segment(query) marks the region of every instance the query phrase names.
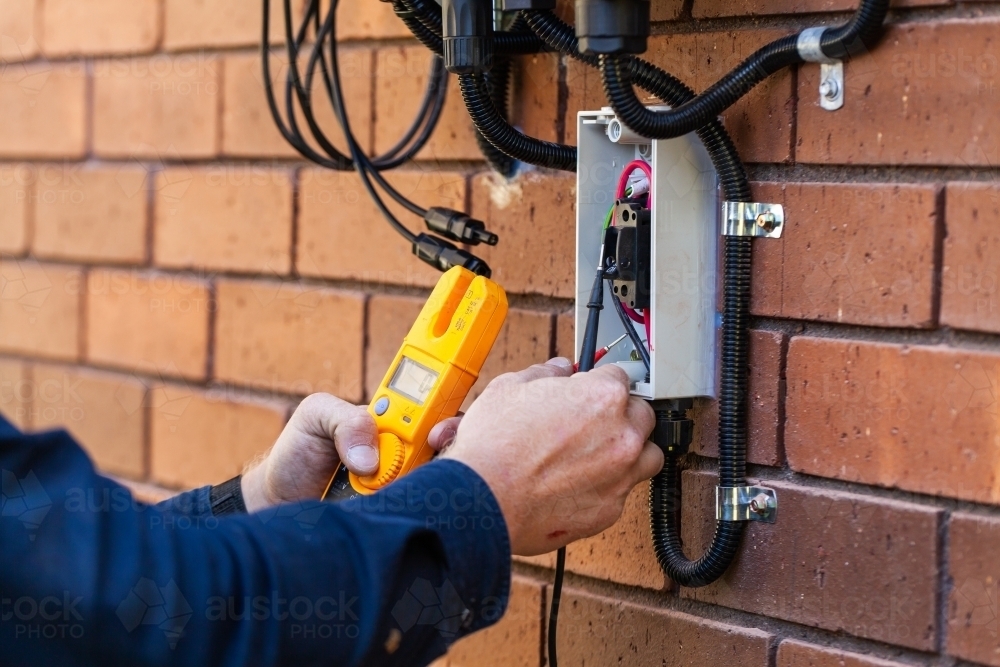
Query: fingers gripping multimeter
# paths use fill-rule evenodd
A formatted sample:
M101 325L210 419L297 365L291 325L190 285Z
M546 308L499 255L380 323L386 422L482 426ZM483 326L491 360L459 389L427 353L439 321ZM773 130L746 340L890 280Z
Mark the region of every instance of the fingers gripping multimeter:
M350 472L342 465L332 479L324 495L325 500L335 500L371 494L428 461L434 453L427 443L428 433L439 421L456 415L477 378L506 318L508 307L506 294L498 284L461 267L454 267L443 274L407 335L368 407L378 426L379 469L370 476L360 477Z

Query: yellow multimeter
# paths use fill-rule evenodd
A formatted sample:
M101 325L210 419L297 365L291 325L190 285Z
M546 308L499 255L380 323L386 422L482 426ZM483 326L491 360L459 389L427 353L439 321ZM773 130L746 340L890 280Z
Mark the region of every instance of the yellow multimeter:
M323 499L334 500L371 494L431 459L433 452L427 444L427 437L433 426L442 420L456 415L477 378L506 318L508 307L506 294L498 284L461 267L454 267L443 274L407 335L368 407L378 426L379 468L372 476L358 477L342 466L330 481Z

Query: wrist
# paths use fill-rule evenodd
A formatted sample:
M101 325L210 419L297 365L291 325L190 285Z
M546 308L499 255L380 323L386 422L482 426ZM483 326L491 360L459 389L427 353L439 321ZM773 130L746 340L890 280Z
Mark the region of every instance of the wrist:
M266 491L266 461L263 461L244 473L241 479L241 486L244 502L248 513L259 511L273 505Z
M516 495L508 492L502 475L495 475L488 465L481 465L471 457L464 456L461 448L457 449L449 448L437 458L442 459L450 459L461 463L476 473L492 494L506 526L508 539L512 549L512 553L517 553L521 535L520 527L522 522L519 516Z

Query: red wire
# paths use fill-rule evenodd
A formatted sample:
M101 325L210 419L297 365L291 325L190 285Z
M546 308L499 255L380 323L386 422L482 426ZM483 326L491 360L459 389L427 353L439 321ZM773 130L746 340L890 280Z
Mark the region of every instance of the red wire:
M647 200L647 207L651 208L652 198L652 176L650 164L642 160L634 160L628 163L620 175L616 190L616 200L623 198L626 190L629 176L638 168L643 171L650 183L650 188ZM649 338L649 325L646 315L639 315L634 309L624 306L625 312L632 321L645 324L647 335L647 342Z
M647 201L647 207L651 208L653 184L652 177L651 168L649 164L642 160L634 160L627 165L620 175L616 191L616 199L623 199L627 186L628 178L637 168L643 171L650 183L650 188Z

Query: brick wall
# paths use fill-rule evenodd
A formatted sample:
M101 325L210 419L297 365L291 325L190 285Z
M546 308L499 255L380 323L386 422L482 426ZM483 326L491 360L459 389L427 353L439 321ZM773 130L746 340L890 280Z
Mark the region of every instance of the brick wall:
M1000 429L997 395L1000 378L1000 184L1000 4L899 0L884 40L869 56L847 64L846 106L833 114L818 107L816 65L776 74L726 113L725 120L750 168L759 199L784 203L789 222L784 238L754 247L750 474L781 492L780 521L749 528L741 555L724 579L704 589L679 589L664 579L651 549L643 488L634 491L621 522L601 535L572 545L560 633L564 665L743 665L749 667L876 667L979 664L1000 666ZM26 428L69 427L105 471L130 481L145 495L225 479L269 445L299 398L316 390L361 402L374 387L434 279L379 218L354 175L320 171L299 160L274 129L266 109L257 58L258 4L235 0L0 0L0 410ZM507 185L486 174L454 85L440 127L418 162L388 176L416 201L468 209L502 236L486 257L511 295L513 311L483 378L572 350L573 177L535 171ZM648 57L701 90L754 48L793 29L841 20L852 0L653 0L654 32ZM415 111L429 59L382 2L354 0L342 14L345 85L360 141L375 151L390 145ZM518 560L511 609L499 626L457 645L441 665L541 665L553 557ZM599 78L576 63L544 54L520 59L513 113L521 127L542 138L575 142L574 113L603 104ZM684 480L684 537L692 555L711 538L716 408L700 403L695 452Z

